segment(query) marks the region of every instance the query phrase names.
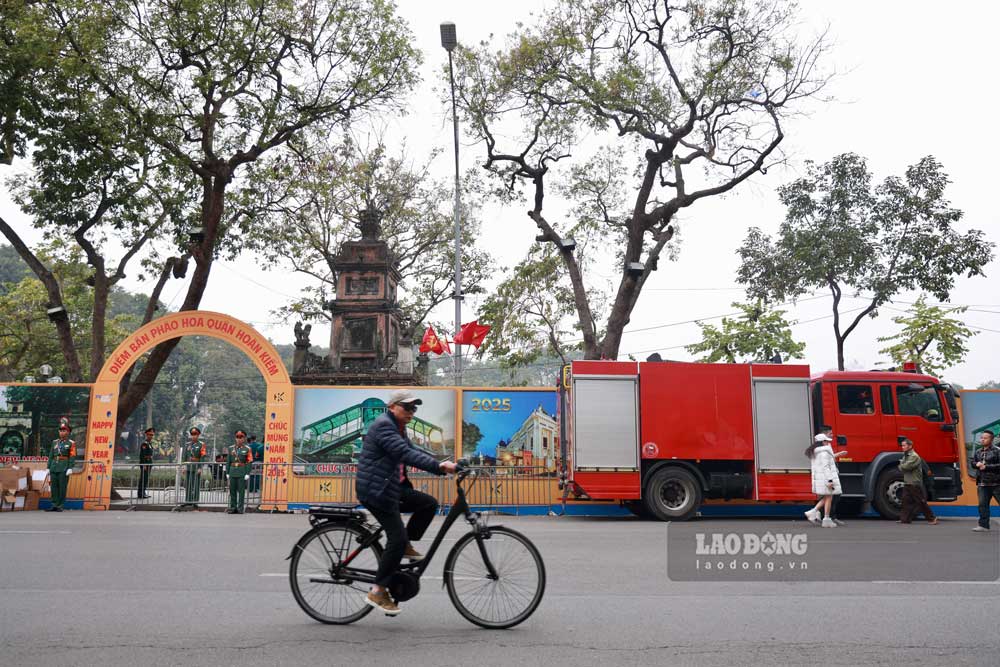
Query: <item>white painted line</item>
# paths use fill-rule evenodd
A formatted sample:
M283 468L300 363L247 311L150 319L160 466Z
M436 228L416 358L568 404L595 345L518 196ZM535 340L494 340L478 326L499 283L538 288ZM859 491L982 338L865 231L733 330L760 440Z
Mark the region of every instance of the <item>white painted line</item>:
M899 580L876 580L868 583L877 584L888 584L892 585L907 584L930 584L953 585L1000 585L1000 580L986 581L945 581Z
M288 573L262 573L257 576L262 577L288 577ZM421 580L433 580L440 581L444 578L440 576L434 576L426 575L421 577Z
M54 531L40 530L36 531L28 530L0 530L0 534L69 534L73 533L70 531Z

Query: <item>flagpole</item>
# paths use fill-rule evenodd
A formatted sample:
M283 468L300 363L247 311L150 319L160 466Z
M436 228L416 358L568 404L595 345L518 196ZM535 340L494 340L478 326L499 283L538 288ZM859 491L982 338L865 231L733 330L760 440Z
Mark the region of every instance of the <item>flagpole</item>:
M453 337L458 336L461 324L461 304L463 298L461 280L461 236L459 212L460 206L459 141L452 53L457 44L457 36L455 24L451 22L445 22L440 25L441 41L442 45L448 52L453 118L454 148L455 177L454 226L455 263L454 282L455 319ZM455 385L462 386L462 362L461 345L456 343L453 357L454 363Z

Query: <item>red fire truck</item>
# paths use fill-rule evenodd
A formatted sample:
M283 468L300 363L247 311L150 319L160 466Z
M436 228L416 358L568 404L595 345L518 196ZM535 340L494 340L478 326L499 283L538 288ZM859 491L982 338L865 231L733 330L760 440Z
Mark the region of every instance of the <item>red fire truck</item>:
M900 509L899 437L908 436L933 472L932 501L954 501L961 493L955 390L932 377L917 373L915 367L902 372L825 372L811 375L807 365L755 364L714 364L666 362L575 361L562 375L559 412L564 485L571 497L620 500L634 512L664 520L685 520L696 514L705 499L814 503L806 448L821 424L833 427L838 449L849 453L838 461L843 492L838 511L843 516L862 512L869 502L882 517L896 519Z

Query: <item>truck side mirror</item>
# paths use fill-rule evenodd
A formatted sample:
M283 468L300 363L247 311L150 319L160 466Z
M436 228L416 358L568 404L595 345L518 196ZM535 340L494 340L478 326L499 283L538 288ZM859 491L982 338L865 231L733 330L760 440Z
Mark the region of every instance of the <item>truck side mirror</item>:
M847 437L843 435L838 435L837 438L837 444L840 446L846 446L848 442Z

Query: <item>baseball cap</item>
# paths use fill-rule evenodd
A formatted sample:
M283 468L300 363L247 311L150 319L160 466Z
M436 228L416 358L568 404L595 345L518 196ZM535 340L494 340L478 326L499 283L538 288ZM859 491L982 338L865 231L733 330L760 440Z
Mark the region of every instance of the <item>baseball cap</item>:
M814 438L814 442L829 442L833 440L830 436L824 433L818 433Z
M418 398L411 392L407 390L397 390L391 394L387 403L389 405L403 403L417 405L422 405L422 400Z

